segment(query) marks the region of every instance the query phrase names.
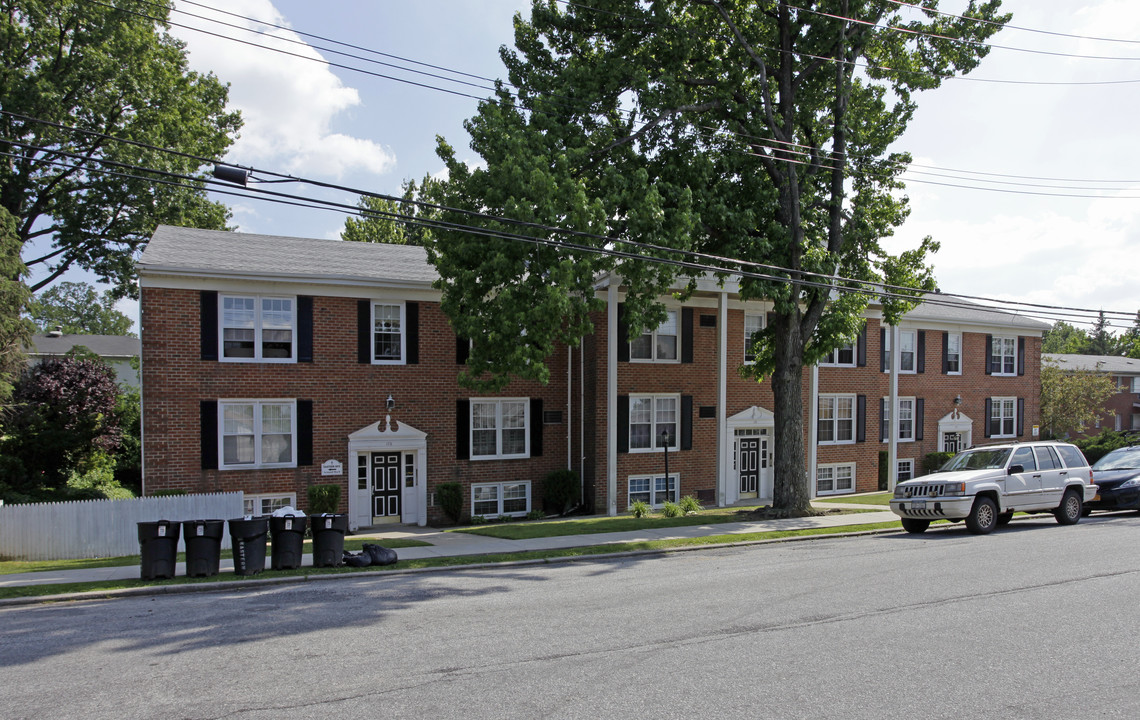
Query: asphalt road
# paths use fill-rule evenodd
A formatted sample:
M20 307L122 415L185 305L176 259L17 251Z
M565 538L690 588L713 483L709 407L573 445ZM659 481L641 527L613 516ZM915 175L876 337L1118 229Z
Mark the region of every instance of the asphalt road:
M897 534L530 567L340 580L258 590L22 607L0 611L0 716L7 718L727 718L1140 718L1136 608L1140 592L1140 514L1087 518L1074 527L1060 527L1050 518L1018 522L990 536L974 537L959 528L916 536Z

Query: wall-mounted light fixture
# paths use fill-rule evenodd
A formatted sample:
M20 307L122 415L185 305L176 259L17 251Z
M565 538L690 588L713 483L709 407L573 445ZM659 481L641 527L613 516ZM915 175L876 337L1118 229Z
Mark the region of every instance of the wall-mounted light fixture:
M386 401L386 407L389 412L395 409L395 401L392 395L393 394L389 394Z

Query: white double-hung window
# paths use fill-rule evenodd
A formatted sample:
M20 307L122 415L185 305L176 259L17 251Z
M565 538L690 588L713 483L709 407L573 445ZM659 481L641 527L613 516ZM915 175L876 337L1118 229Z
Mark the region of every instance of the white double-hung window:
M947 374L961 374L961 345L962 337L960 333L947 333L946 362L946 370Z
M990 415L988 419L989 427L989 436L994 438L1009 437L1015 437L1017 403L1015 397L993 397L990 403Z
M819 402L817 428L817 443L825 444L853 443L855 439L854 429L855 419L855 395L819 395Z
M756 334L762 331L765 327L765 315L758 313L745 313L744 322L744 356L745 362L750 363L755 362L755 354L753 350L753 346Z
M221 360L228 361L296 362L296 298L234 295L220 295L220 306Z
M377 302L372 304L373 336L373 362L377 364L399 364L405 362L405 305L401 303L391 303Z
M854 492L855 486L855 463L843 463L841 464L826 464L817 466L816 489L816 495L822 495L848 493Z
M998 337L994 336L991 342L990 375L1012 376L1017 374L1017 337Z
M911 397L898 397L899 415L897 427L897 438L899 442L909 442L915 440L915 398ZM884 397L882 402L883 412L883 442L889 440L889 436L885 430L890 427L891 404L889 397Z
M630 359L636 361L676 361L678 357L678 310L668 310L666 319L654 331L647 331L630 341Z
M257 468L264 467L296 467L296 402L292 400L224 400L218 402L221 469Z
M916 373L916 330L899 330L900 365L899 373ZM890 371L893 356L891 343L893 333L892 328L888 327L884 335L885 341L884 346L885 354L884 371Z
M679 395L631 395L629 401L629 451L650 451L667 447L671 450L678 449L678 426L680 399Z
M529 458L529 400L525 398L504 399L474 399L470 400L471 420L471 459Z

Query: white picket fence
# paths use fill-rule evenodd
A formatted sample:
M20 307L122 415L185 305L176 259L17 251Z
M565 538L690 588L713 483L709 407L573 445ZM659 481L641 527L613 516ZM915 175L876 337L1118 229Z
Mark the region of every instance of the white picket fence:
M244 506L242 492L137 498L129 500L98 500L16 505L0 505L0 558L20 560L50 560L110 557L139 554L139 545L137 523L161 520L179 521L201 519L229 519L242 517ZM222 549L230 548L228 526L223 534ZM180 534L179 551L185 550L184 542Z

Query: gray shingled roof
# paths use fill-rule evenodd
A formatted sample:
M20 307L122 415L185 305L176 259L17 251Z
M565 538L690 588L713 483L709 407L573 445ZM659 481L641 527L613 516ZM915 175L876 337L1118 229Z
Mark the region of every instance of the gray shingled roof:
M141 277L151 273L167 273L221 276L266 276L276 278L297 278L429 285L439 277L433 267L427 263L425 250L421 247L260 235L168 226L158 227L137 264Z
M1089 370L1118 374L1140 375L1140 360L1117 356L1097 356L1072 354L1042 353L1043 361L1052 362L1064 369Z
M1043 322L1018 314L988 308L970 301L952 297L946 297L934 293L925 295L926 300L947 304L935 304L926 301L904 316L909 320L918 320L922 319L940 321L970 323L1038 330L1043 332L1051 327L1048 323Z
M82 345L101 357L108 358L124 358L137 357L140 353L140 339L136 337L109 335L66 334L56 337L45 335L34 335L32 339L32 347L28 349L29 354L36 356L63 355L78 345Z

